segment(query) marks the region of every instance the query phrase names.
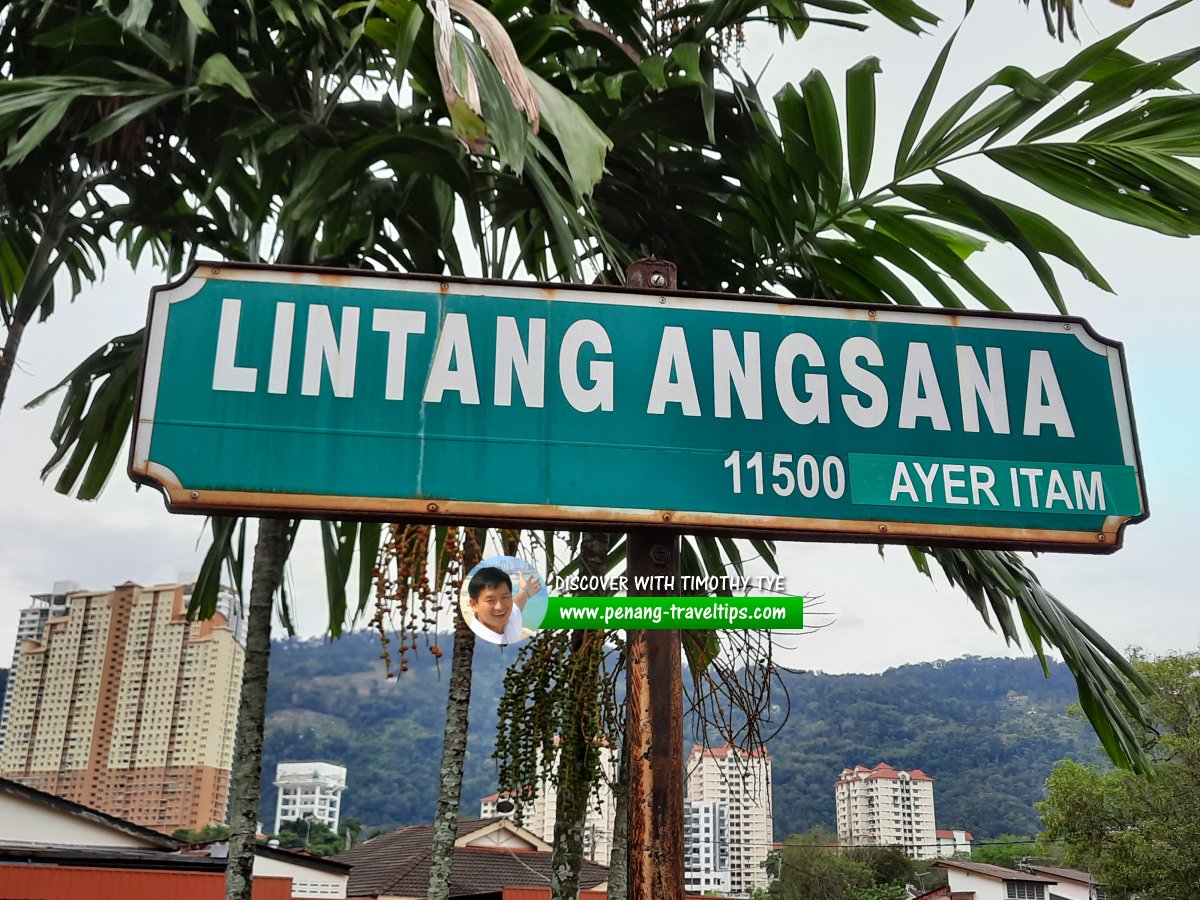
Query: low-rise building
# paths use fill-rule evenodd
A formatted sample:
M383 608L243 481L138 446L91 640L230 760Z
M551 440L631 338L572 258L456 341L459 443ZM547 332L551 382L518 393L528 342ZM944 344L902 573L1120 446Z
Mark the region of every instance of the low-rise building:
M1053 897L1063 900L1125 900L1124 895L1117 895L1098 883L1090 873L1073 868L1029 865L1028 870L1034 874L1056 879L1058 882L1051 892Z
M543 888L551 882L551 846L531 832L505 819L462 820L458 821L450 875L450 898L499 897L509 888ZM371 839L331 858L351 866L348 895L355 898L377 898L391 900L423 900L427 893L433 842L433 825L405 827ZM607 885L608 868L585 861L580 870L580 889L588 890Z
M933 865L947 870L949 879L949 900L1051 900L1051 891L1058 883L1057 879L1050 877L988 864L951 860L939 860Z
M936 829L937 855L942 858L948 858L956 856L963 856L970 857L973 835L969 832L961 830Z
M115 849L172 853L178 849L178 843L163 833L11 780L0 778L0 847L18 850L40 847L74 847L92 850Z
M294 900L313 900L346 898L351 867L335 860L301 851L284 849L264 844L257 844L254 849L253 879L289 879L291 884L290 897ZM228 857L228 841L212 841L190 845L185 854L225 861Z
M169 897L173 900L224 900L225 876L228 852L225 841L186 846L157 831L10 780L0 779L0 897L35 897L41 900L127 900L132 897ZM252 888L254 900L306 900L310 898L345 898L350 868L335 861L265 846L255 847Z

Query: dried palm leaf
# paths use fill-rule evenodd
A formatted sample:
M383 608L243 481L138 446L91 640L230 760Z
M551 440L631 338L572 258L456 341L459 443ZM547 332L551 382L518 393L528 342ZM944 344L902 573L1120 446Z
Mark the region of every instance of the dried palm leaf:
M540 108L535 90L503 25L487 10L472 0L430 0L429 5L434 17L435 33L435 57L439 77L456 136L473 152L480 153L487 148L489 141L476 75L472 68L469 56L454 45L460 39L450 13L457 13L473 28L500 75L516 109L524 113L534 132L538 130L540 122Z

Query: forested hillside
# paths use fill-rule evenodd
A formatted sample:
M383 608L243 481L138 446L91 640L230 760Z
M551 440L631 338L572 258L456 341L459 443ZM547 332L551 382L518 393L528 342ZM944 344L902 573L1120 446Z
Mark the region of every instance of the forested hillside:
M1100 762L1096 739L1085 724L1064 714L1076 698L1073 680L1065 667L1057 664L1045 680L1037 661L966 658L942 663L904 666L878 675L802 675L788 679L793 711L782 734L768 746L773 758L777 838L821 824L835 826L832 785L842 767L885 761L899 769L919 768L934 778L937 827L963 828L983 837L1039 830L1033 802L1042 798L1044 781L1056 761L1065 757Z
M776 840L818 825L834 826L833 784L842 767L886 761L899 768L920 768L934 777L938 827L966 828L979 837L1038 830L1033 803L1042 797L1043 782L1058 758L1098 760L1095 738L1083 724L1064 715L1075 698L1073 682L1066 667L1055 665L1048 681L1036 661L968 658L942 663L905 666L879 675L786 675L793 708L785 728L772 741ZM431 821L434 809L449 660L448 645L439 674L430 655L421 653L397 682L385 682L377 640L363 633L334 641L284 641L273 644L264 765L262 820L269 829L274 824L275 792L271 783L276 762L315 759L343 764L350 770L342 815L361 819L369 828ZM496 791L495 766L490 758L496 727L495 711L505 669L516 654L488 646L476 652L471 731L463 795L463 812L477 816L479 798Z

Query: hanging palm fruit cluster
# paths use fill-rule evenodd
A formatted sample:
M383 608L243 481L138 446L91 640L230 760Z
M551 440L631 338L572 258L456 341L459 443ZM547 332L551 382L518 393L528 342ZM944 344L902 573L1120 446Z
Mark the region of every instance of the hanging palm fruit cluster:
M370 626L379 633L381 646L380 658L384 660L389 678L408 670L408 655L424 643L435 660L442 656L437 626L443 613L455 609L463 582L466 558L478 559L480 554L473 529L460 529L454 526L408 525L392 524L386 531L373 573L375 588L375 609ZM390 649L394 636L399 643L395 660Z
M696 23L705 13L705 7L696 5L693 0L651 0L650 9L653 26L653 35L655 43L660 46L672 38L676 37L687 27ZM735 26L721 30L716 36L716 42L719 53L724 58L735 57L746 43L743 21L739 21ZM686 11L689 7L699 13Z
M561 792L583 786L595 791L602 779L600 747L620 745L621 713L616 698L616 681L622 643L615 634L602 631L542 630L526 643L506 673L498 711L499 727L494 757L498 763L500 788L516 801L518 818L527 802L535 798L544 778ZM560 739L568 731L584 741L585 773L564 771L555 763ZM581 777L581 785L570 782Z

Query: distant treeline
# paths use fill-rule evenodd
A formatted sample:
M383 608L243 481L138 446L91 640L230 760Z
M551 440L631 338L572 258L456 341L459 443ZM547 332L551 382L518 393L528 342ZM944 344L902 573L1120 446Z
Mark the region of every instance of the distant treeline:
M776 840L820 825L834 827L833 783L843 767L885 761L898 768L920 768L935 778L937 827L968 829L980 838L1039 830L1033 803L1042 798L1044 781L1056 761L1065 757L1098 762L1097 742L1085 724L1065 714L1076 698L1073 680L1064 666L1051 665L1051 679L1045 679L1036 660L966 658L940 663L903 666L879 675L785 674L792 709L785 725L768 747L774 761L774 807ZM438 674L434 659L425 651L410 660L410 669L394 682L386 682L377 638L359 633L334 641L281 641L273 643L264 764L263 824L273 827L276 796L271 781L278 761L326 760L349 768L342 816L359 818L368 828L430 822L434 812L450 655L446 640ZM516 653L488 646L475 655L471 722L462 806L465 815L477 815L479 799L497 790L495 763L491 760L496 728L496 709L504 674Z

